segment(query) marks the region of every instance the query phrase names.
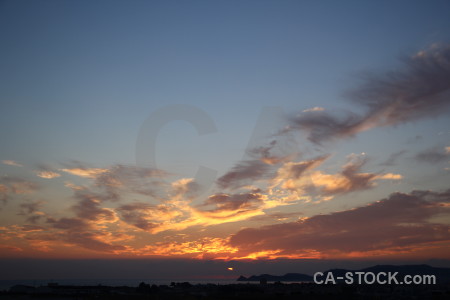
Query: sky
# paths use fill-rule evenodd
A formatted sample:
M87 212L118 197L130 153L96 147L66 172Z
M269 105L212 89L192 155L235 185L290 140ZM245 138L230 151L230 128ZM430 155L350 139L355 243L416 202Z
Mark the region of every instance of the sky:
M64 1L18 1L0 1L0 266L15 273L0 271L0 279L53 276L60 273L30 272L36 264L55 265L97 262L100 277L112 274L105 265L128 263L129 274L143 272L134 261L144 261L167 277L178 275L189 266L200 276L214 278L259 272L294 272L302 266L310 271L328 266L354 266L354 262L431 263L437 266L450 265L450 25L448 1ZM89 276L76 271L72 276Z

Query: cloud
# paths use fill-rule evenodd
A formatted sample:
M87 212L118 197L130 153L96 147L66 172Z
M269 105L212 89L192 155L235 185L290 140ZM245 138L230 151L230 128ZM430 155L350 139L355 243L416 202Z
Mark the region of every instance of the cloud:
M40 209L44 203L43 201L33 201L29 202L19 204L20 210L18 214L19 215L28 217L26 219L26 221L35 224L45 216L45 213L41 212Z
M15 194L26 194L31 193L39 189L40 187L37 183L20 178L16 177L2 176L4 177L0 178L0 182L1 182L7 186L9 191Z
M6 165L21 167L23 166L23 165L13 160L2 160L2 163Z
M317 107L317 106L315 107L306 109L301 112L312 112L318 111L322 111L326 110L322 107Z
M47 223L51 224L54 228L60 229L75 230L79 230L77 231L91 229L91 226L88 221L84 220L80 218L69 218L63 217L65 218L55 219L51 217L47 219Z
M450 46L434 46L426 51L422 51L412 57L404 59L404 70L400 72L390 72L382 76L367 76L362 86L349 94L353 104L361 107L366 111L362 114L347 112L339 114L333 114L322 111L311 111L289 118L289 125L283 132L299 129L308 132L308 139L314 143L319 144L327 140L352 137L358 133L377 127L396 125L442 114L450 104Z
M137 194L151 197L160 201L167 200L167 189L171 187L161 179L169 174L166 172L158 169L132 166L118 164L105 168L91 168L86 166L81 163L77 162L75 166L71 166L61 170L82 177L92 179L91 186L80 186L69 183L65 185L77 192L81 192L95 196L98 200L105 201L117 201L121 200L123 195Z
M320 253L322 257L330 257L334 255L351 257L354 253L381 251L411 251L427 243L450 241L450 226L446 224L441 224L429 221L432 217L444 214L450 216L450 190L444 192L414 191L410 194L394 193L387 198L365 206L324 215L318 215L308 218L304 218L295 222L244 229L231 236L230 241L230 246L239 248L239 254L246 255L253 252L268 251L277 251L279 257L308 253Z
M276 165L292 159L295 155L291 154L287 155L276 155L272 153L278 141L274 140L269 143L269 146L264 146L256 147L247 151L247 154L254 159L250 160L245 160L238 163L228 172L217 180L216 182L219 187L223 189L236 189L251 185L256 181L262 180L266 180L274 176L275 174Z
M151 168L131 166L118 164L111 167L104 172L102 172L95 177L95 186L106 189L109 194L114 194L118 196L118 191L127 191L154 198L159 200L163 200L167 197L166 192L167 184L161 179L168 176L169 174L162 170Z
M134 203L128 204L120 206L116 211L117 211L125 222L138 228L147 231L155 233L159 231L166 230L164 227L165 223L171 221L175 218L183 214L182 212L167 206L163 205L152 205L145 203L136 202Z
M258 159L266 164L272 165L277 164L286 160L290 158L292 156L288 155L275 155L270 152L274 149L278 141L274 140L269 143L269 146L262 146L251 149L248 152L249 155Z
M272 189L276 187L294 192L299 196L307 194L311 195L316 194L323 197L322 200L330 200L332 195L348 193L360 190L366 190L375 186L377 180L398 180L403 178L400 174L386 173L387 174L373 173L366 173L361 171L367 160L364 155L356 155L354 154L349 156L347 162L339 173L333 174L329 174L320 170L314 170L324 162L330 155L325 155L309 160L298 162L292 162L286 163L278 170L277 175L273 180Z
M433 147L435 148L430 148L420 152L414 157L417 161L430 163L434 164L441 163L447 161L450 157L450 152L446 150L448 147L442 149L438 147Z
M269 165L265 163L260 160L249 160L238 163L229 172L217 179L217 185L221 188L230 188L235 189L251 184L255 181L269 177L267 173L270 169Z
M57 244L61 244L61 242L72 245L76 245L86 249L92 250L97 252L110 253L117 253L126 250L128 247L111 243L107 241L111 233L97 227L94 223L82 218L64 218L58 219L48 218L47 222L55 229L59 230L51 235L47 234L36 236L35 239L42 242L50 241Z
M140 249L137 249L136 254L141 255L175 256L185 256L190 257L194 254L196 259L221 258L219 257L228 258L233 253L237 252L237 248L232 247L228 244L228 240L219 238L209 237L205 237L198 240L174 242L158 242L153 245L148 245Z
M195 182L193 178L183 178L171 183L173 197L183 197L191 199L195 196L199 190L200 186Z
M123 251L128 248L122 245L117 245L103 241L102 242L101 237L105 234L101 234L92 232L79 232L73 231L67 233L64 240L69 243L75 244L87 249L96 251L98 252L115 253Z
M245 210L252 210L258 208L263 203L265 196L259 193L249 193L233 194L233 195L221 193L222 194L216 194L209 196L207 200L205 201L204 206L213 205L215 206L215 209L208 211L211 212L232 211L236 211L241 212Z
M394 180L398 180L403 179L403 176L399 174L389 173L385 173L387 174L383 174L376 176L377 179Z
M312 174L312 181L315 186L319 188L322 194L329 195L352 192L358 190L365 190L374 186L373 181L377 178L377 174L371 173L365 173L361 172L361 169L366 162L366 158L363 156L352 155L350 156L346 165L344 165L341 172L337 174L326 174L320 171L318 171Z
M21 228L21 230L27 232L31 232L42 231L46 229L45 227L41 226L34 225L30 225L26 224L28 225L23 225Z
M90 178L95 178L99 175L108 171L108 169L96 168L63 168L65 169L61 169L61 171L77 176L81 177Z
M105 170L96 175L96 184L100 186L110 186L114 187L121 186L127 184L136 185L140 183L145 179L153 179L157 180L168 175L168 173L162 170L153 168L140 167L117 164L118 165L114 165L108 169L101 169Z
M396 161L403 155L408 152L406 150L402 150L397 152L396 152L390 155L385 161L380 164L382 166L394 166Z
M118 220L113 210L106 208L100 207L101 201L90 195L80 195L81 200L76 204L72 208L76 214L79 218L91 221L95 221L97 224L107 222L114 222Z
M61 174L51 171L36 171L36 175L39 177L43 178L48 179L56 178L61 176Z
M330 155L323 155L325 156L320 156L313 159L299 162L289 162L285 163L279 168L275 177L272 181L272 188L278 186L283 189L292 190L296 190L301 189L307 186L312 184L309 175L309 171L317 167L323 163Z
M254 190L254 192L235 194L226 194L224 193L212 195L201 204L194 207L189 201L184 198L176 198L158 205L154 205L146 203L138 202L131 203L119 206L116 210L122 220L126 223L142 230L155 234L164 231L179 231L196 226L201 226L203 227L234 222L243 221L255 216L264 214L263 209L270 208L275 206L266 196Z
M320 194L325 195L330 195L341 194L370 189L376 185L376 180L399 180L403 178L400 174L387 173L385 174L361 172L362 167L366 164L367 160L363 155L350 155L346 164L342 168L341 172L334 174L327 174L321 171L317 171L311 174L311 177L314 187L319 190Z
M8 190L6 186L2 184L0 184L0 200L4 205L7 202L8 198L8 193L7 195Z

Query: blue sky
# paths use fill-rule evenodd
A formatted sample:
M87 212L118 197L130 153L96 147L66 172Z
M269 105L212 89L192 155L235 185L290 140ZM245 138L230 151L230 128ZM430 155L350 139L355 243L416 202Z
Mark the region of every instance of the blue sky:
M7 1L2 3L2 104L2 138L13 141L3 143L2 151L7 157L34 162L32 156L38 156L45 160L74 159L97 163L134 162L134 145L139 127L150 113L164 105L176 103L188 103L205 110L216 122L226 144L234 144L237 149L228 149L235 155L245 147L261 107L277 105L286 110L300 110L315 106L346 107L340 94L355 84L353 79L359 72L395 69L398 57L416 52L436 42L447 41L449 22L446 17L446 1L436 1L431 4L418 1L378 2L358 1L344 3L305 1L247 1L234 3L199 1L184 3L174 1L130 2L113 1L77 2L61 1L17 2ZM28 153L23 149L31 149L35 155Z
M0 162L0 192L3 197L0 228L10 233L27 227L45 234L61 229L61 244L53 244L43 236L34 236L35 243L28 244L15 233L14 242L2 241L1 257L29 257L34 249L41 249L38 256L47 257L52 253L63 258L77 257L74 253L64 257L63 250L69 244L80 248L81 257L98 257L103 251L121 257L143 256L142 248L158 256L191 257L179 249L203 239L226 252L242 253L241 258L316 257L317 253L341 258L321 247L303 252L279 252L268 242L261 251L240 243L239 236L246 236L248 228L271 234L270 226L311 219L323 213L339 219L339 212L374 204L383 198L391 204L399 200L398 192L422 199L413 189L441 193L449 188L450 123L448 116L448 45L450 41L450 3L445 1L54 1L0 1ZM168 122L158 130L157 143L149 145L156 156L156 166L142 165L137 155L140 133L146 136L152 129L144 125L166 115ZM108 218L108 232L84 241L75 238L65 222L79 222L88 235L95 231L90 222ZM179 108L190 108L208 118L216 127L209 134L199 135L191 121L195 114L181 112L181 120L171 120ZM407 95L414 105L397 108L390 96L399 94L389 84L419 95ZM422 97L423 89L413 87L423 83L425 77L439 90L436 97ZM441 254L448 244L427 254L411 243L420 259L447 258ZM164 253L150 245L159 245L176 235L174 253ZM194 179L199 165L214 170L206 181ZM293 181L289 168L306 166L309 173ZM168 189L165 201L154 200L163 193L146 190L149 184ZM382 96L367 101L364 88L372 88ZM144 173L144 167L158 167L170 175ZM124 185L114 191L122 200L111 200L113 181ZM204 184L209 180L210 185L193 196L194 184ZM123 237L108 236L113 228L123 228ZM446 211L426 216L439 219L442 226ZM288 204L275 201L276 195L290 199ZM356 171L356 177L347 178L344 170ZM59 176L39 176L44 172L56 172ZM190 204L179 199L182 189ZM201 222L194 222L195 215L207 218ZM270 158L278 158L277 163L266 162ZM147 176L154 182L140 182ZM154 216L156 211L170 217ZM275 214L284 215L274 221Z

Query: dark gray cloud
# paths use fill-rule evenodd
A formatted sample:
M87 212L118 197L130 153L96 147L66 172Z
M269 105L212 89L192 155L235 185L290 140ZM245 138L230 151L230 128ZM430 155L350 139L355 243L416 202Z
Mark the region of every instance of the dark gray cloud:
M22 231L26 232L41 231L46 229L45 227L36 225L32 225L26 224L27 225L23 225L21 228Z
M324 111L314 111L305 113L288 119L290 125L288 127L285 131L290 131L295 129L299 129L308 132L308 139L313 142L320 145L322 141L336 138L351 137L358 133L360 127L364 121L363 117L353 113L349 112L334 114Z
M158 219L159 215L169 213L168 207L160 206L156 206L144 203L135 202L137 203L134 203L123 205L116 210L120 215L125 222L143 230L148 231L155 228L161 224L153 220Z
M41 214L36 214L42 206L43 205L43 201L30 201L32 202L27 202L19 204L20 210L18 214L19 215L26 216L26 221L35 224L45 216Z
M299 129L308 132L308 140L320 145L323 141L339 138L351 137L362 131L381 126L391 126L439 115L446 111L450 103L450 46L433 46L429 50L420 52L416 55L404 59L404 70L386 73L382 76L365 76L362 86L349 94L352 103L366 111L362 115L350 112L340 114L334 114L324 111L312 111L289 118L289 125L285 131Z
M108 220L114 220L114 214L111 210L101 207L101 202L92 196L87 195L83 195L81 200L71 208L73 209L79 218L91 221Z
M43 203L42 201L36 201L32 202L28 202L20 204L19 206L21 210L20 209L19 215L26 215L31 214L39 210Z
M417 161L430 163L435 164L445 162L449 160L450 160L450 153L446 152L444 148L442 147L433 147L420 152L416 155L415 154L415 158Z
M47 220L48 225L49 224L56 229L64 229L72 231L72 230L81 231L87 230L91 229L91 226L88 221L85 220L80 218L65 218L55 219L51 217L47 218Z
M301 212L274 212L272 213L267 213L263 215L257 216L255 216L249 219L249 221L285 221L289 219L297 219L304 214Z
M397 160L403 155L408 152L406 150L402 150L391 154L385 161L380 164L382 166L394 166Z
M0 203L4 205L4 203L5 205L8 199L8 190L6 186L2 184L0 184Z
M36 240L45 241L53 241L55 240L62 241L79 246L83 248L99 252L111 253L112 252L126 249L126 247L121 245L115 245L102 240L108 233L101 231L95 229L92 223L85 219L81 218L62 218L60 219L48 218L47 223L55 229L60 229L56 233L40 235L35 237Z
M28 194L36 191L40 189L40 185L32 181L29 181L21 178L8 176L2 176L0 179L0 204L5 205L11 197L11 195Z
M217 185L221 188L230 188L235 189L251 184L256 180L258 180L269 177L267 173L271 170L270 165L265 163L260 160L249 160L238 163L229 172L217 179Z
M429 221L432 217L444 214L450 214L450 190L444 192L414 191L410 194L394 193L387 198L365 206L345 211L337 212L325 215L317 215L307 219L287 223L254 228L243 229L231 237L230 244L248 252L283 249L283 253L287 255L307 251L319 251L325 255L329 253L342 252L383 250L394 251L407 248L412 249L424 243L443 241L450 241L450 225Z
M82 163L77 161L64 165L66 168L60 170L74 175L93 179L94 183L90 190L99 189L103 196L97 195L97 197L102 197L104 201L108 200L112 201L116 201L120 200L120 194L124 191L135 193L151 197L160 200L165 200L165 189L169 185L162 179L170 174L158 169L117 164L107 168L95 168L89 167Z
M30 193L36 191L40 189L40 185L32 181L29 181L18 177L4 176L0 178L0 184L1 184L6 187L10 193L17 194L25 194Z
M405 247L414 248L423 243L442 241L450 241L450 225L430 222L431 217L443 214L450 214L450 190L445 192L415 191L409 194L397 193L392 194L386 199L361 207L345 211L337 212L326 215L319 215L303 220L287 223L254 228L243 229L231 237L230 244L239 248L244 251L256 251L283 249L283 253L288 254L305 251L318 251L324 254L338 252L364 251L398 249Z
M226 194L222 193L220 194L215 194L208 197L203 206L214 205L216 209L210 210L215 212L220 211L234 211L243 210L254 209L260 206L263 202L263 195L259 193L252 193L230 194Z
M165 195L162 189L167 184L161 179L169 175L168 173L158 169L123 165L115 165L108 169L108 171L100 174L96 177L95 182L97 186L105 188L108 193L112 195L118 195L117 191L118 189L131 191L131 192L151 197L158 200L164 200Z
M103 252L110 253L116 251L125 250L127 247L120 245L116 245L102 241L101 238L104 234L94 232L84 231L85 232L70 231L65 234L63 238L67 242L73 244L78 245L86 249L93 250L99 252Z
M338 186L325 188L322 192L325 194L333 194L353 192L353 191L369 189L373 187L373 181L378 175L374 173L365 173L361 172L361 169L367 161L362 159L357 161L351 162L345 165L340 173L341 176L346 179L344 183Z
M247 154L254 159L241 161L234 166L229 172L217 179L216 183L220 188L225 189L229 188L232 189L237 189L247 185L251 185L254 181L258 180L271 178L275 175L276 165L280 164L288 159L291 155L278 155L273 153L277 144L277 140L272 140L268 146L264 146L256 147L247 151Z

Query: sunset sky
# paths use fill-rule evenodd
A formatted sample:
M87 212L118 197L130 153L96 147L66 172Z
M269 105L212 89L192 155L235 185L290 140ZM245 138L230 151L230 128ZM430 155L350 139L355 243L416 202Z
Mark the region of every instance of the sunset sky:
M211 271L211 276L225 276L251 272L243 266L252 262L266 265L265 272L296 272L288 268L301 261L368 261L449 262L450 250L450 1L199 1L18 1L0 1L0 265L16 268L15 278L26 272L26 262L43 260L86 261L97 259L113 261L149 260L170 276L186 266L202 269L207 277L211 264L220 264L221 271ZM3 266L0 279L12 279Z

